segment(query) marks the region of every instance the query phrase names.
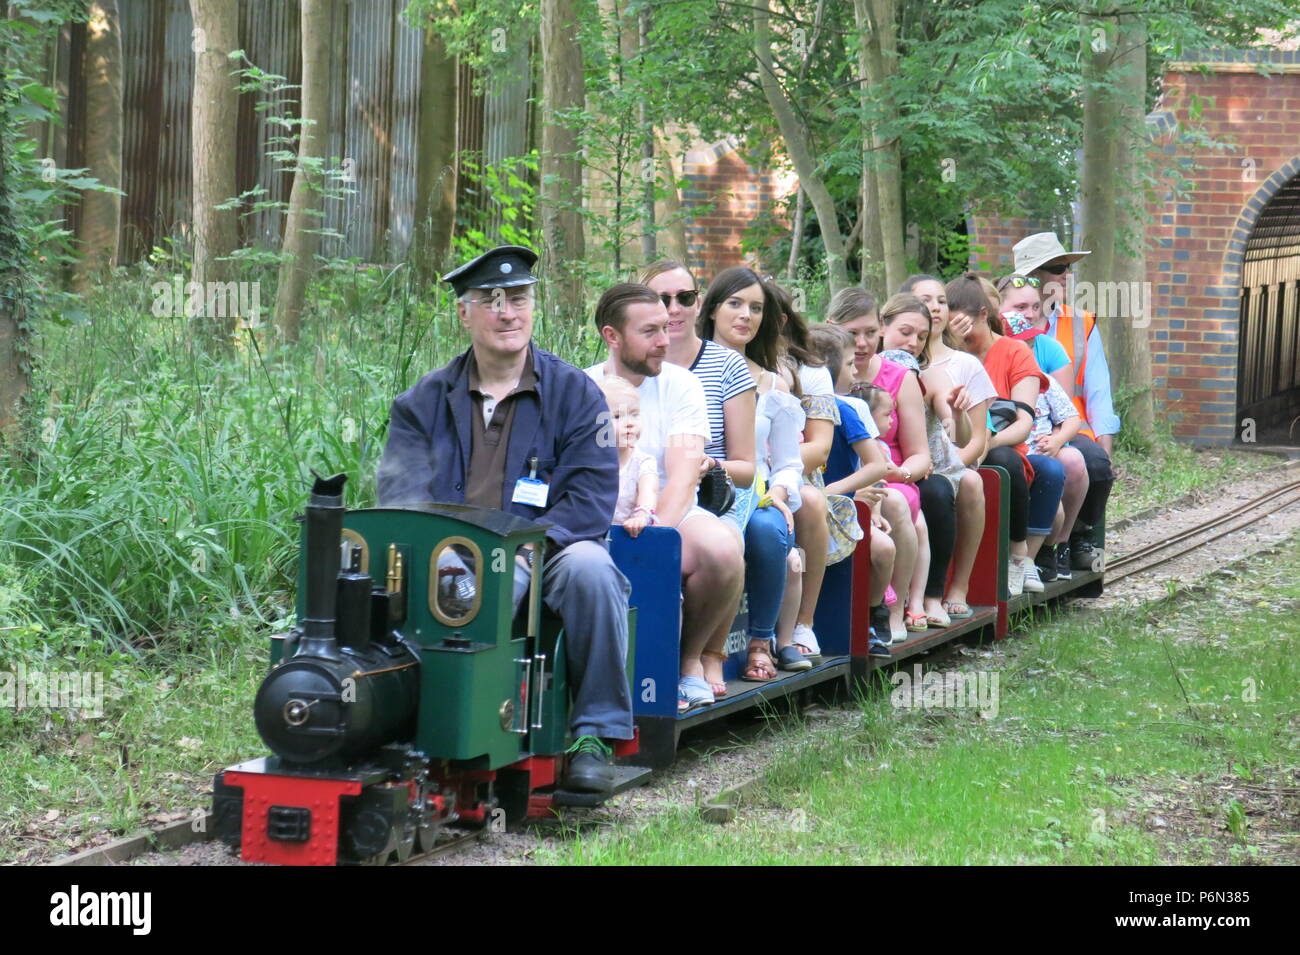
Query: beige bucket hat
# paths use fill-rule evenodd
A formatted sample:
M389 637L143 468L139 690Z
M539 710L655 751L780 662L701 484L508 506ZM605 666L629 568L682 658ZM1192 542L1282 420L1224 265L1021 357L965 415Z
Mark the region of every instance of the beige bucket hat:
M1045 264L1055 259L1063 258L1071 263L1075 262L1092 253L1088 251L1070 252L1064 249L1056 234L1052 232L1044 232L1031 235L1022 239L1013 246L1014 266L1015 272L1027 276Z

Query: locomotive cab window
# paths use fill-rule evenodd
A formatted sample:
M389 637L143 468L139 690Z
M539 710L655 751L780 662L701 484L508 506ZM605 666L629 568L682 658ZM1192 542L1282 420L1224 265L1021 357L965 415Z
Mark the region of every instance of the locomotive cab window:
M438 621L448 627L465 626L475 618L481 606L484 567L482 552L476 543L464 537L448 537L437 545L431 557L429 603L431 611Z

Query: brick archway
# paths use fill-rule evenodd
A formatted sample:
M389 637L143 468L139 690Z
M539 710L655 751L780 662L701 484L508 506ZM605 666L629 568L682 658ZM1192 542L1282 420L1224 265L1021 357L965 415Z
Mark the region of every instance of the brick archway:
M1170 169L1187 183L1180 200L1165 199L1148 205L1147 262L1155 309L1149 333L1156 407L1177 436L1210 445L1228 445L1243 437L1238 419L1242 278L1247 249L1259 219L1271 202L1300 172L1294 130L1300 123L1300 55L1293 51L1217 51L1189 51L1188 61L1169 65L1160 109L1148 118L1157 168ZM1228 150L1190 146L1180 137L1180 125L1196 124ZM1193 103L1209 104L1193 117ZM1264 62L1271 73L1258 72Z
M1239 291L1238 304L1236 421L1241 440L1269 443L1291 443L1296 422L1300 419L1300 176L1300 157L1294 157L1277 170L1256 193L1242 213L1224 259L1225 284L1232 278Z
M1152 355L1153 390L1159 415L1178 437L1209 445L1229 445L1242 436L1237 418L1242 278L1248 245L1265 208L1300 175L1295 132L1300 125L1300 51L1262 50L1188 50L1186 61L1171 63L1164 77L1164 92L1156 110L1147 118L1154 167L1170 177L1165 195L1148 203L1147 272L1152 309L1148 338ZM1010 266L1012 242L1026 234L1053 228L1069 246L1070 227L1009 217L976 218L972 237L983 250L974 257L976 266L1002 272ZM1212 150L1181 135L1182 127L1197 127L1223 146Z
M1272 173L1244 205L1237 219L1223 257L1222 274L1224 285L1240 285L1242 264L1247 243L1260 216L1271 201L1287 183L1300 174L1300 153Z

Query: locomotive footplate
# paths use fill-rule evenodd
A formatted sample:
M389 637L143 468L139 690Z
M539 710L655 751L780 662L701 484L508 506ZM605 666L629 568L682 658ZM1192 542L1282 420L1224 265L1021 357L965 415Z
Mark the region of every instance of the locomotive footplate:
M557 788L550 794L554 805L574 807L597 807L607 801L611 796L647 782L654 771L647 767L621 765L614 768L614 780L612 792L606 793L573 792Z

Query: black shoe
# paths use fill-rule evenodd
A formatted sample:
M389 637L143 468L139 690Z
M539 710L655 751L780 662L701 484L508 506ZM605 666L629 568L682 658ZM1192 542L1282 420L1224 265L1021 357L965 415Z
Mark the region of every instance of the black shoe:
M882 642L872 639L869 645L869 656L874 657L888 659L893 657L888 643Z
M1045 545L1040 547L1039 551L1035 559L1035 563L1038 568L1041 581L1045 583L1055 581L1058 577L1058 571L1055 548Z
M1056 566L1058 579L1067 580L1072 579L1071 558L1071 551L1068 541L1056 545Z
M595 736L582 736L567 751L570 756L568 767L564 775L561 786L565 790L575 792L612 793L614 780L613 751Z
M881 641L887 644L890 642L891 630L889 608L883 603L871 608L870 615L870 627Z
M1085 572L1091 572L1098 556L1098 552L1090 539L1081 537L1070 541L1071 557L1071 565L1074 570Z

